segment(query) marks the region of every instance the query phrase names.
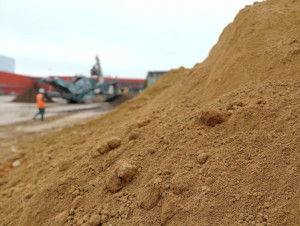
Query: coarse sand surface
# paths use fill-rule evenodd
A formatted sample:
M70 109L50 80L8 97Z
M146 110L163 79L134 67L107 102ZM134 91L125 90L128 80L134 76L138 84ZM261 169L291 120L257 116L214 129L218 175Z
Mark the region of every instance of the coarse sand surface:
M17 160L12 168L7 164L0 173L0 225L178 225L300 225L300 42L300 0L267 0L242 9L231 24L226 27L206 60L190 69L180 68L169 72L140 95L122 105L111 112L83 124L63 129L56 133L25 140L16 146L17 152L11 162Z

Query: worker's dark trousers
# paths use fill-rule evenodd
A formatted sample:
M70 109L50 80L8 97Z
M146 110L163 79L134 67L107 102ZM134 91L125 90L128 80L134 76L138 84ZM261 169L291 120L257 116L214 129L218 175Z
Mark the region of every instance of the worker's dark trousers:
M41 114L41 121L44 121L45 108L39 108L39 112L33 117L34 121L38 115Z

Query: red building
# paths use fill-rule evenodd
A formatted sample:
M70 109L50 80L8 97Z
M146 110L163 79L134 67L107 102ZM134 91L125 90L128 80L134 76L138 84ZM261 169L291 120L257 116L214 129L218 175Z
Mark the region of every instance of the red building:
M28 88L33 85L34 81L32 77L24 75L17 74L6 72L0 71L0 87L1 93L5 94L19 94L26 90Z
M43 77L36 77L25 75L6 72L0 71L0 95L1 93L5 95L10 94L19 94L23 92L27 89L31 87L34 83L36 79L40 79ZM118 78L104 78L105 83L106 82L117 81L118 83L118 88L126 92L139 92L143 90L144 89L144 85L145 79L140 79ZM66 81L68 81L73 77L71 76L49 76L49 78L51 78L58 77ZM54 91L54 88L51 86L43 84L39 85L43 87L48 91Z
M1 93L5 95L10 94L19 94L23 92L34 84L35 80L36 79L40 79L43 77L36 77L19 74L12 73L0 71L0 95ZM54 88L48 85L43 84L39 84L43 87L48 91L54 91ZM69 76L57 76L66 81L70 80L72 78ZM50 76L50 78L57 77L55 76Z

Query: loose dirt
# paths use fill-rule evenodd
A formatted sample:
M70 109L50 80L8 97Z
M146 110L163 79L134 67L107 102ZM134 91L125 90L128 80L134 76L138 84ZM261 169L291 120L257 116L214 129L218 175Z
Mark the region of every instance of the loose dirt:
M121 95L121 96L112 102L110 103L114 106L118 106L127 101L138 95L138 93L128 93Z
M300 225L300 150L299 146L300 138L300 5L298 0L269 0L249 6L240 11L233 23L226 27L205 61L190 69L181 68L171 71L140 95L107 114L83 124L63 129L59 132L24 141L18 145L16 155L2 167L0 182L0 224L5 225Z
M27 89L22 93L12 100L12 102L29 103L35 103L36 101L36 95L37 95L39 90L41 87L35 82L32 86ZM46 94L45 95L46 102L51 103L54 101Z

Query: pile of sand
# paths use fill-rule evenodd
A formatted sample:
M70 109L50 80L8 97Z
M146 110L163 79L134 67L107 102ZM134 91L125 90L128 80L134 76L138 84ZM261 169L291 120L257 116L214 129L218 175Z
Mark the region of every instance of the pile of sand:
M134 97L138 95L138 93L126 93L124 94L123 94L118 98L111 102L112 105L114 106L118 106L124 103L129 100L130 100Z
M14 98L12 101L13 102L30 103L35 103L36 101L36 95L37 95L39 90L41 87L35 82L32 86L27 89L22 93ZM53 100L46 94L45 93L46 102L53 102Z
M1 175L0 184L0 222L4 225L167 225L300 225L300 149L299 145L300 129L300 5L298 0L271 0L245 7L225 30L205 61L189 70L182 68L171 71L143 93L108 114L84 124L65 129L58 133L26 141L17 147L18 152L13 160L19 159L21 165Z

